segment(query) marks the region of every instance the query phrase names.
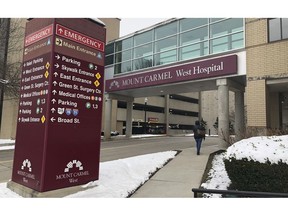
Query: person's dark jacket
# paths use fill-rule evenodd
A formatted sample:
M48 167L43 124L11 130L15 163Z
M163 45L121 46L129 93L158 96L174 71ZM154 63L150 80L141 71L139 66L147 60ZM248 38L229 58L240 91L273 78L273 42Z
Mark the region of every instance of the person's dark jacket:
M199 125L194 125L193 131L194 133L194 138L196 139L200 138L204 138L205 140L205 128ZM197 133L197 129L204 131L204 135L200 134Z

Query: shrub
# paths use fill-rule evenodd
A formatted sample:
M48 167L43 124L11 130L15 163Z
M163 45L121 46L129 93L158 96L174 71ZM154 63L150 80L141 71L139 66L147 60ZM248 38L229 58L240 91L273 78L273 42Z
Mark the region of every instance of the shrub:
M227 159L224 160L225 167L229 177L232 183L229 188L230 189L244 191L270 192L281 193L288 193L288 180L287 182L288 174L288 164L280 162L277 164L271 164L268 159L265 163L261 163L257 161L249 160L245 158L238 160L234 158L230 158L229 160Z

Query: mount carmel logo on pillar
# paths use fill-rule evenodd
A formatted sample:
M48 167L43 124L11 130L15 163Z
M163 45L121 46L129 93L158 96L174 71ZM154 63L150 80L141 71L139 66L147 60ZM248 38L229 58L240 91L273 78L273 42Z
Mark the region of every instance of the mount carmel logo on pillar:
M31 160L25 159L22 164L21 169L22 170L18 170L17 173L18 175L23 176L23 182L28 183L29 179L31 179L35 180L35 176L32 172L32 165L30 161Z
M89 172L88 171L84 171L84 168L81 161L77 160L73 160L68 162L64 170L64 173L56 175L56 180L62 180L69 179L67 180L71 183L75 183L78 182L79 177L88 176L89 176Z

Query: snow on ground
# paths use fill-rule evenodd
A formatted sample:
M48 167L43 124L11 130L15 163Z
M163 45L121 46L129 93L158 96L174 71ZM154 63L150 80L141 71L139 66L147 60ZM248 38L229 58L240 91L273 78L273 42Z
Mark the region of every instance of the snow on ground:
M3 145L7 144L11 144L15 143L15 140L9 139L0 139L0 146Z
M210 189L216 189L227 190L231 182L225 168L224 164L223 159L228 159L233 157L239 160L243 158L247 158L249 160L257 161L261 163L265 163L268 159L271 163L275 163L277 164L280 160L284 163L288 163L288 134L283 136L261 136L248 138L235 143L226 150L228 151L215 156L212 162L212 167L208 174L209 180L201 185L203 188ZM207 197L221 197L221 194L206 194Z
M139 156L100 163L100 173L98 181L91 182L84 186L84 188L91 188L66 197L88 198L86 197L113 198L123 198L127 196L141 185L145 183L149 178L157 169L162 168L165 163L170 159L174 158L177 152L175 151L170 151L166 152L163 152Z
M75 215L88 214L123 215L179 215L207 214L218 215L229 215L237 209L238 214L259 215L270 215L275 214L275 209L279 212L286 212L285 199L259 199L255 198L245 199L178 199L143 199L139 198L135 199L100 199L103 197L125 197L149 178L150 173L163 166L167 161L175 156L175 151L164 152L134 157L118 160L100 163L100 175L98 181L91 182L84 186L87 190L68 196L65 198L75 197L83 199L6 199L3 198L19 198L19 196L6 188L6 183L0 184L1 211L7 214L3 215L40 215ZM263 161L268 159L276 163L281 159L287 163L288 136L274 136L272 137L253 137L236 143L227 149L227 153L223 153L214 157L212 164L212 168L209 173L210 180L202 184L202 187L212 189L227 189L230 183L230 180L224 167L223 158L235 157L240 158L246 157L254 160ZM99 199L86 199L86 197L102 197Z
M67 196L69 198L73 197L80 198L123 198L128 196L132 192L147 181L151 175L158 169L162 168L165 163L169 160L175 157L177 153L176 151L166 151L168 152L163 152L133 157L111 161L100 163L99 180L91 182L83 186L86 190ZM0 183L0 198L20 198L20 196L10 190L6 188L6 183Z
M12 144L15 144L15 140L9 139L0 139L0 151L3 150L7 150L14 149L14 145Z

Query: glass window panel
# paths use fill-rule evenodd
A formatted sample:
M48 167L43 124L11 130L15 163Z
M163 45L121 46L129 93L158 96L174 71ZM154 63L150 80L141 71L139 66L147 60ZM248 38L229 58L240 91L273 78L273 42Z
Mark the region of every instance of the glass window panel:
M280 23L280 19L270 19L269 22L269 41L273 41L280 40L281 38L281 32Z
M125 39L121 41L117 41L116 44L116 52L128 49L132 47L132 43L133 39L132 37Z
M168 38L155 42L155 52L160 52L168 50L174 48L176 48L177 44L177 37L176 36Z
M288 37L288 18L282 18L282 39L287 39Z
M184 19L180 20L180 30L181 32L184 31L195 28L200 26L205 25L208 23L208 19L206 18L186 18L188 19Z
M155 65L161 65L166 64L173 63L177 61L177 53L176 49L156 54L155 57L154 62L155 60Z
M180 60L183 60L195 58L206 55L208 55L208 50L209 52L208 46L208 42L206 41L204 42L203 42L180 48Z
M147 44L143 46L138 47L134 49L134 58L137 58L150 55L152 54L152 43L148 44Z
M156 40L165 37L172 35L177 34L177 22L175 22L165 25L162 26L155 29L155 38Z
M115 54L116 58L116 63L129 60L131 59L131 50L126 50L128 51L125 51L118 53Z
M137 59L136 58L133 62L133 70L137 70L145 68L152 67L152 63L153 59L152 58L152 54L151 56L147 56L143 58Z
M231 49L243 48L244 47L244 43L243 32L239 33L231 35Z
M110 65L114 63L114 55L108 55L110 56L105 56L105 65Z
M146 43L151 42L153 39L152 35L153 36L152 32L153 33L151 29L150 31L139 34L134 37L134 45L136 46Z
M229 45L228 40L228 36L224 37L218 38L217 39L211 40L211 49L212 53L217 53L227 51L229 48L228 43Z
M210 22L215 22L221 20L226 18L210 18Z
M211 37L215 37L224 35L243 30L243 19L241 18L231 18L233 19L224 20L224 21L213 24L210 27Z
M105 48L105 55L108 55L114 53L114 43L109 43L111 44L107 44Z
M122 63L116 64L114 70L115 68L115 74L117 74L131 71L132 70L131 65L131 61L126 61L128 62L124 62Z
M208 26L206 26L204 27L187 32L184 33L180 35L180 44L181 46L189 44L198 42L204 40L208 38Z

